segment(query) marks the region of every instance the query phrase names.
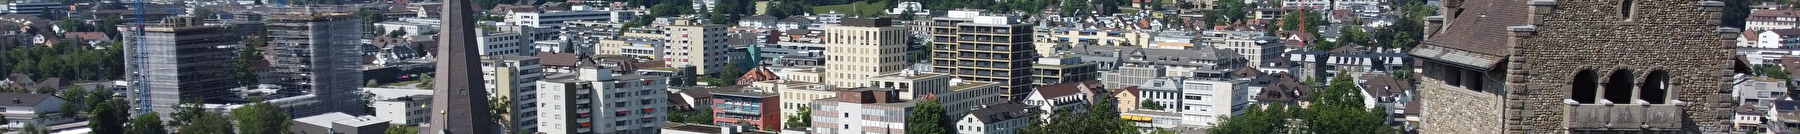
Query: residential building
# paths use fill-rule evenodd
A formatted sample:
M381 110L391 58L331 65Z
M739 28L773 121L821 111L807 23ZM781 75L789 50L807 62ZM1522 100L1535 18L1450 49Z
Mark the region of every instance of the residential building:
M1113 98L1117 100L1117 105L1118 111L1131 111L1136 110L1140 108L1141 104L1142 97L1141 92L1136 86L1127 86L1129 87L1118 88L1113 94Z
M1766 112L1767 112L1766 108L1760 108L1747 104L1733 108L1735 115L1733 118L1733 131L1746 132L1760 131L1765 129L1764 125Z
M898 98L898 94L889 88L863 87L838 92L836 97L820 99L809 101L814 109L809 116L812 116L811 129L812 133L905 133L907 126L907 117L912 111L917 102Z
M951 116L956 117L953 130L961 134L1017 134L1021 128L1029 124L1033 118L1030 117L1031 106L1018 103L1005 103L1001 104L978 108L963 116Z
M476 29L477 35L476 40L479 47L478 53L482 55L508 55L535 56L539 51L534 48L532 44L533 32L534 28L530 28L522 25L496 24L496 30Z
M755 88L740 88L738 89L723 89L710 91L713 95L713 118L714 124L724 126L739 125L756 126L751 129L766 130L775 130L782 127L782 116L780 110L780 104L781 96L773 91Z
M481 56L483 78L485 87L489 94L489 100L504 100L512 105L507 107L510 115L500 115L500 119L513 122L507 126L516 126L514 130L531 132L536 130L537 115L537 81L544 78L540 60L536 57L512 55Z
M1766 77L1753 77L1742 81L1734 86L1732 92L1733 97L1740 103L1747 105L1752 105L1761 108L1766 108L1771 106L1770 102L1777 100L1781 100L1789 98L1789 89L1786 85L1787 81L1783 80Z
M1016 100L1028 93L1033 83L1030 68L1035 57L1035 51L1032 45L1032 25L1019 22L1019 16L999 16L983 15L980 11L958 10L949 12L949 16L934 18L932 33L935 46L931 62L934 67L933 72L951 74L957 78L965 80L994 82L1005 90L1000 97L1010 100Z
M1147 131L1167 130L1169 131L1186 132L1199 131L1190 128L1198 128L1194 126L1182 124L1182 114L1170 111L1154 110L1146 110L1138 110L1124 111L1120 113L1121 117L1122 118L1132 123L1140 132Z
M792 16L787 18L779 20L776 24L776 29L783 31L787 31L799 29L806 29L813 28L815 21L804 16Z
M957 79L948 80L948 84L942 84L947 86L948 91L935 93L929 92L923 93L931 97L916 97L922 99L935 98L946 108L945 117L954 117L967 114L975 108L1007 102L1008 101L999 96L1005 93L1000 83L993 82L973 81L969 81ZM932 85L921 85L924 86L934 86Z
M885 18L847 18L840 25L824 27L826 37L820 39L826 46L826 70L824 75L825 83L838 86L851 87L861 87L870 86L869 78L885 73L902 70L907 64L908 30L903 27L891 27L892 20Z
M1071 45L1092 45L1123 46L1127 45L1136 46L1143 46L1151 44L1152 38L1156 37L1154 32L1146 31L1132 30L1110 29L1094 29L1072 28L1053 28L1048 31L1048 39L1058 42L1067 42Z
M1800 47L1800 29L1770 29L1759 32L1756 36L1758 40L1754 40L1754 44L1748 47L1765 48L1795 48Z
M1071 56L1062 56L1060 53L1058 56L1054 56L1039 58L1034 66L1032 66L1032 74L1035 78L1034 83L1040 86L1071 82L1097 80L1099 75L1097 63L1083 62L1079 57Z
M365 84L361 72L363 60L361 38L361 20L348 14L336 13L317 13L313 14L292 14L272 15L268 17L269 45L273 48L264 55L279 74L284 77L279 83L286 89L295 89L315 94L321 103L292 113L296 117L313 115L331 112L341 112L354 115L364 115L359 109L366 106L344 106L348 104L362 104L349 102L355 100L355 90Z
M539 108L537 116L538 133L555 134L600 133L652 133L659 132L661 127L665 125L668 105L667 85L665 77L632 74L614 75L610 68L586 66L573 73L553 73L545 75L545 79L537 82L539 88L537 96Z
M1105 76L1101 79L1106 87L1116 87L1135 86L1151 80L1169 76L1167 74L1165 66L1128 65L1115 68L1111 71L1101 72Z
M0 102L0 108L5 110L0 111L0 115L4 115L7 120L4 127L10 129L16 129L21 128L27 124L36 124L42 126L61 124L80 121L74 118L63 118L59 113L64 103L69 103L66 99L49 94L2 93L0 93L0 99L10 99L10 102Z
M734 88L732 87L702 87L689 86L685 87L671 87L670 98L672 104L669 105L673 108L669 110L688 111L703 109L709 109L712 107L711 103L712 97L711 90L722 88Z
M1167 76L1190 77L1195 76L1194 72L1200 70L1219 70L1238 69L1253 64L1247 61L1244 56L1232 51L1228 51L1210 47L1199 47L1189 50L1157 49L1130 47L1083 45L1077 45L1068 51L1072 54L1081 57L1082 61L1099 63L1100 68L1109 69L1117 69L1122 67L1133 66L1156 67L1161 68Z
M664 49L668 55L662 58L668 66L695 66L701 75L715 75L723 70L730 60L725 52L731 48L726 44L726 30L724 25L702 23L699 18L684 17L675 19L672 24L664 27L667 41Z
M348 114L336 112L323 114L292 119L292 126L289 127L291 133L300 134L383 134L390 126L389 120L372 116L353 116Z
M797 115L800 108L808 106L812 100L835 97L840 88L823 84L811 82L784 80L775 80L771 81L759 81L747 85L754 88L760 88L766 90L772 90L776 92L781 96L780 101L781 118L784 122L790 115Z
M67 10L65 4L60 2L48 1L14 1L3 6L0 6L0 10L2 10L6 13L14 14L18 14L35 15L42 14L46 12L50 12L54 10ZM58 9L60 8L66 8L64 9Z
M414 95L412 96L405 96L397 98L377 100L371 102L371 106L374 110L373 116L391 121L392 124L413 125L419 125L426 122L429 117L427 108L431 100L431 95Z
M418 22L406 21L388 21L384 22L379 22L374 24L375 27L380 30L386 30L380 32L402 31L406 33L406 34L402 36L412 36L423 35L427 32L435 32L438 24L422 23Z
M558 28L562 26L564 22L573 21L593 21L619 23L631 21L637 18L637 12L626 10L596 9L598 8L582 5L577 6L572 6L570 10L555 11L520 12L507 14L505 22L519 24L536 28Z
M758 15L745 17L740 19L738 25L741 27L756 29L776 29L777 22L779 18L774 17L766 14L760 14Z
M1206 77L1184 78L1179 77L1175 78L1155 79L1138 86L1141 93L1146 101L1154 101L1165 106L1165 111L1181 113L1181 125L1204 126L1209 126L1217 123L1221 117L1228 117L1242 114L1249 104L1249 92L1247 88L1248 79L1239 79L1219 77Z
M1196 40L1196 44L1201 44L1224 50L1235 52L1247 59L1248 63L1257 64L1270 59L1276 59L1281 58L1286 46L1281 40L1274 36L1268 35L1264 31L1214 30L1210 30L1199 33L1200 39Z
M1749 72L1749 65L1738 64L1731 47L1733 36L1741 34L1739 29L1720 27L1717 23L1678 21L1648 24L1629 24L1635 20L1683 19L1721 13L1726 4L1718 1L1637 1L1633 3L1522 1L1479 1L1445 2L1441 7L1464 14L1428 17L1422 44L1410 50L1410 54L1420 60L1418 102L1422 102L1423 123L1419 133L1722 133L1730 131L1731 105L1724 90L1733 82L1732 72ZM1685 89L1717 89L1713 92L1695 91ZM1666 5L1647 10L1646 5ZM1610 42L1593 45L1581 42ZM1707 35L1689 37L1664 35ZM1634 33L1660 33L1656 35L1643 35ZM1593 14L1598 9L1609 13ZM1471 15L1467 13L1487 13L1483 15ZM1583 36L1579 35L1614 35L1610 36ZM1621 117L1635 117L1627 121ZM1616 124L1639 124L1621 126Z
M872 85L868 87L878 87L883 88L896 89L901 99L915 100L923 96L934 93L942 93L950 91L948 82L952 79L950 75L938 73L921 72L913 69L904 69L900 71L889 73L869 78Z
M1030 110L1041 111L1040 118L1045 119L1051 119L1050 115L1060 112L1081 113L1086 113L1088 108L1092 103L1094 95L1091 91L1083 91L1085 87L1082 87L1080 83L1064 83L1060 84L1048 85L1040 87L1036 90L1028 95L1021 103L1027 105Z
M184 20L172 19L156 24L151 24L143 28L143 37L133 34L125 35L125 57L126 69L136 73L127 73L125 81L130 82L131 86L126 86L125 97L132 102L130 113L139 114L152 112L163 113L173 113L177 111L174 107L183 100L197 100L215 102L225 101L235 97L230 88L240 87L233 75L234 70L228 66L235 61L235 51L229 47L242 45L239 38L224 26L205 26ZM38 84L14 84L23 87ZM28 77L21 82L32 83ZM135 29L126 29L121 32L130 32Z
M1767 10L1759 10L1751 11L1750 15L1745 20L1745 29L1751 31L1761 31L1779 29L1787 29L1800 28L1800 13L1792 9L1769 9Z

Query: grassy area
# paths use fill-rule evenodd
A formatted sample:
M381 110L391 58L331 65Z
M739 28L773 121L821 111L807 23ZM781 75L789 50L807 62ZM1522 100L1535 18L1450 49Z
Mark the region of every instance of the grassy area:
M882 1L875 3L868 3L865 1L860 1L852 4L846 4L822 6L817 6L813 7L813 13L816 14L828 13L834 11L848 15L857 15L859 12L851 10L856 10L860 11L860 16L866 17L879 16L885 15L885 10L890 8L888 6L888 1Z
M431 89L433 85L430 85L422 83L426 80L415 80L411 81L406 81L391 83L384 85L378 87L391 87L389 86L398 87L405 86L411 84L420 84L415 86L415 87L423 89Z

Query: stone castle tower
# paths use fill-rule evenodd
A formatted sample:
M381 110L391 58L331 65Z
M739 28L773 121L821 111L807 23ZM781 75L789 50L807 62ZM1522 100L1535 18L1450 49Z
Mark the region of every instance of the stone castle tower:
M1702 0L1446 0L1442 9L1445 15L1428 17L1427 41L1410 53L1423 62L1420 92L1422 133L1579 133L1602 132L1645 133L1704 133L1729 131L1732 102L1730 91L1734 70L1746 68L1736 63L1733 48L1738 29L1718 27L1724 3L1718 1Z

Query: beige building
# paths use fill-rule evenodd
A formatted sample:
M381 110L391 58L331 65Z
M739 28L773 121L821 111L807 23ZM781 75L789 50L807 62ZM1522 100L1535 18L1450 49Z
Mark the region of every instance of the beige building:
M791 115L797 114L800 107L807 106L813 100L835 97L839 89L835 87L827 86L823 84L810 82L780 80L766 81L756 82L751 85L756 88L775 90L780 96L781 119L785 121Z
M695 18L687 17L677 18L670 25L666 26L663 32L667 34L667 42L663 49L669 54L661 59L669 66L695 66L698 74L707 75L715 74L721 72L729 60L727 50L731 49L727 44L725 39L727 38L725 26L714 24L706 24Z
M887 72L902 70L906 65L908 29L901 27L891 27L892 20L884 18L847 18L837 26L825 26L825 37L821 37L821 41L826 45L826 70L823 75L826 84L848 87L860 87L869 85L868 78Z
M514 121L507 126L517 127L521 130L528 130L535 131L538 126L529 124L537 122L537 117L529 114L537 112L537 107L527 105L536 104L536 84L538 80L543 79L543 69L537 57L512 55L481 56L484 85L490 94L489 99L505 99L520 107L511 107L512 115L500 115L501 120Z
M900 99L914 100L923 95L930 93L941 93L949 90L947 86L951 78L949 75L937 73L926 73L908 69L897 72L889 73L869 78L871 83L870 87L877 87L894 89L898 90Z

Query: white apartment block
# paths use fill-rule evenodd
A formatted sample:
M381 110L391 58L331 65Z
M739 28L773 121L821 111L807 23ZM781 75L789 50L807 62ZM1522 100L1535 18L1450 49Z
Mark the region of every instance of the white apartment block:
M1249 103L1248 80L1208 78L1166 78L1151 80L1139 86L1141 99L1150 101L1154 101L1164 105L1166 111L1181 113L1181 125L1209 126L1217 123L1221 117L1228 117L1242 114Z
M929 94L934 94L935 96L945 108L946 117L957 117L967 114L975 108L998 104L1004 101L999 95L1007 93L1000 87L1001 83L953 79L947 84L943 84L927 85L925 86L947 85L950 90L938 93L926 93Z
M560 11L523 12L508 14L505 19L506 22L514 23L528 26L536 28L554 28L561 27L565 21L594 21L620 23L636 19L636 12L627 10L599 9L587 6L574 6L570 10Z
M1213 30L1202 32L1196 44L1202 44L1223 50L1235 52L1247 59L1251 64L1262 64L1265 59L1272 59L1281 58L1286 46L1276 37L1267 35L1265 32L1257 31L1226 31Z
M717 74L722 71L729 59L729 55L725 53L731 49L728 45L725 39L727 38L725 26L714 24L706 24L700 21L696 18L678 18L670 25L663 27L668 39L664 49L670 54L662 59L667 65L672 67L681 66L695 66L698 74L707 75Z
M666 77L643 75L614 75L610 68L584 67L575 73L567 74L548 74L544 80L538 82L538 105L542 106L538 112L538 132L545 134L574 134L597 133L602 134L625 133L656 133L666 124L667 90Z
M826 46L826 70L824 75L826 84L848 87L859 87L870 86L869 78L884 73L902 70L907 64L907 40L910 35L907 28L901 27L891 27L892 20L888 19L849 18L843 20L843 24L832 26L826 26L824 30L826 34L820 39Z
M510 114L502 117L513 122L509 125L524 131L531 131L536 129L538 107L537 102L537 81L543 79L543 68L540 61L537 57L512 55L492 55L481 57L484 85L490 94L489 99L494 100L503 97L508 101Z
M1778 29L1785 29L1800 28L1800 14L1794 10L1790 9L1766 9L1764 10L1753 10L1751 14L1745 19L1745 28L1749 31L1760 31Z
M948 85L951 79L950 75L938 73L933 73L923 72L911 69L904 69L898 72L889 73L869 78L872 83L867 87L877 87L895 89L900 93L899 97L902 99L914 100L929 93L940 93L950 91L949 86L942 85Z
M508 55L535 56L538 52L535 47L531 44L531 34L528 34L530 28L519 28L511 26L515 28L504 30L498 30L490 31L481 29L477 29L477 33L482 33L477 35L478 53L482 55Z

